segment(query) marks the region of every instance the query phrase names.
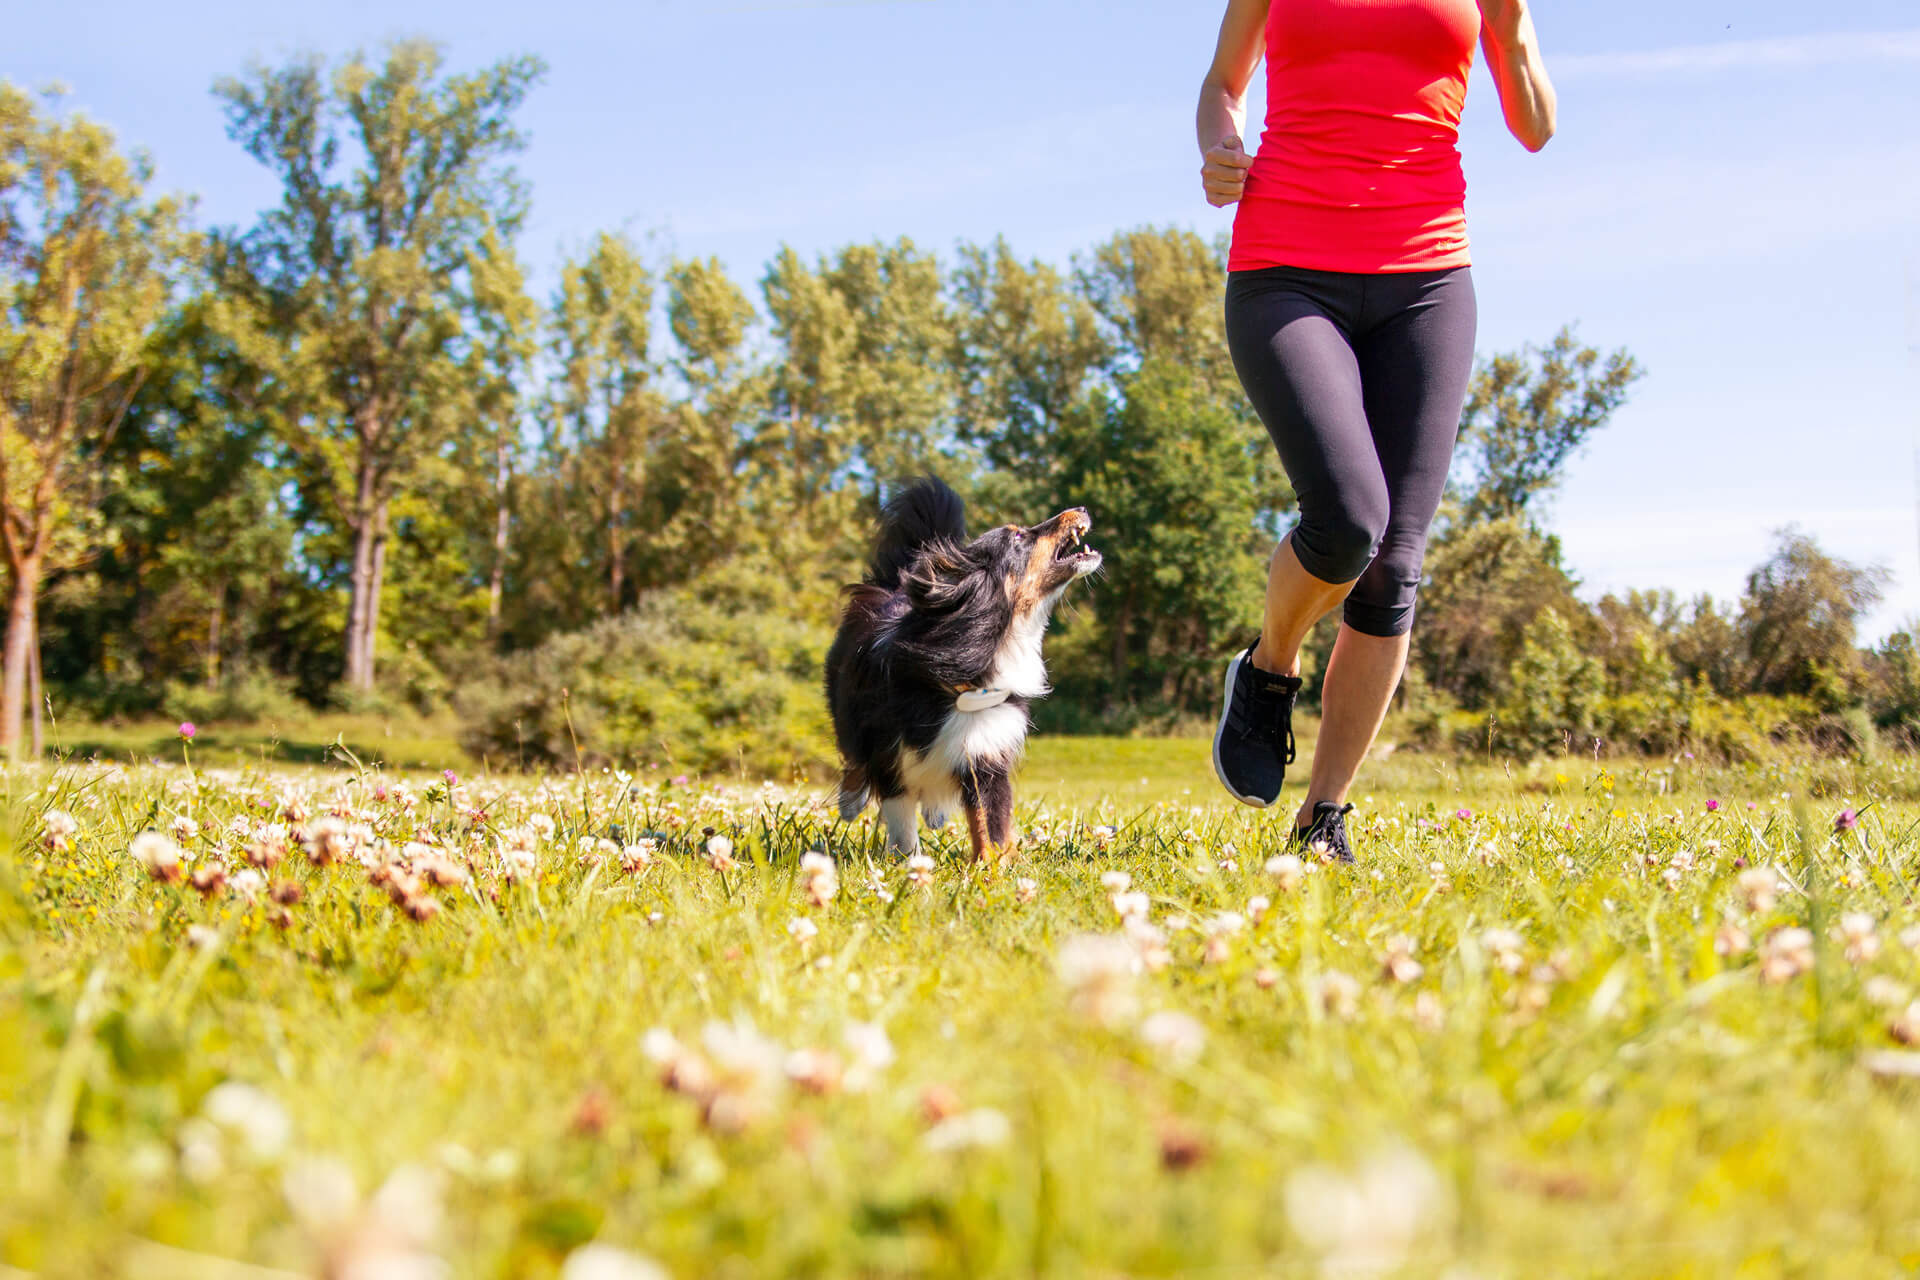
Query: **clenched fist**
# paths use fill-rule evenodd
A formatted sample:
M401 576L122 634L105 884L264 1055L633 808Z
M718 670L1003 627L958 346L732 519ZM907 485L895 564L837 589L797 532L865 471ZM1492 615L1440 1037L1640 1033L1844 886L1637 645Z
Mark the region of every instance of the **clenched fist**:
M1215 207L1224 207L1237 202L1243 193L1247 171L1253 159L1244 152L1240 137L1229 135L1205 153L1201 174L1208 202Z

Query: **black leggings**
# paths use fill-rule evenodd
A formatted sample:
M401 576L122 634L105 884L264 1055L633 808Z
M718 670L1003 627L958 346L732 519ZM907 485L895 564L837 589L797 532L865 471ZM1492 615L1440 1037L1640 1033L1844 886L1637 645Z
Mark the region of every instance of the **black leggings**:
M1469 269L1367 274L1276 267L1230 273L1225 302L1226 335L1235 367L1253 406L1268 429L1298 498L1299 520L1291 535L1294 552L1309 574L1330 583L1354 583L1344 605L1344 620L1356 631L1385 638L1410 631L1429 527L1443 493L1473 360L1477 305Z

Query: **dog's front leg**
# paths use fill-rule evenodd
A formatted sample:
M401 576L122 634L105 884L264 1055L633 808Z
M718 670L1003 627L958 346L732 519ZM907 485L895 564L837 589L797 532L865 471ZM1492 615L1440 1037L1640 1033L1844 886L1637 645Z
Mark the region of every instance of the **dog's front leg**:
M1012 790L1009 774L1002 770L976 768L963 782L961 790L975 862L987 860L990 852L997 855L1011 843Z
M889 847L904 855L910 855L918 851L917 801L912 794L882 798L880 807Z
M1013 792L1009 773L999 772L986 782L984 799L986 811L988 838L996 851L1011 851L1013 839Z

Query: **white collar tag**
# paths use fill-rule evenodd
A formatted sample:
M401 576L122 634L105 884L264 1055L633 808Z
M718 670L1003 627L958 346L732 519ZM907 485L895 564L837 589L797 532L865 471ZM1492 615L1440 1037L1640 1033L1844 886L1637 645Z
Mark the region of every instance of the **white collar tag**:
M956 709L961 712L972 712L984 710L1000 705L1006 701L1012 691L1002 688L988 688L986 689L971 689L959 692L955 701Z

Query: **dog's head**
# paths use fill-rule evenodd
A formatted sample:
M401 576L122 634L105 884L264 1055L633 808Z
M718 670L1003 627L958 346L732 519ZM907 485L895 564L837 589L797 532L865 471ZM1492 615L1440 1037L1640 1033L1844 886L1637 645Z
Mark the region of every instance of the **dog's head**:
M904 572L902 582L915 609L943 614L992 604L1009 611L1013 622L1047 615L1069 584L1101 567L1102 555L1082 541L1092 524L1084 508L1072 508L1034 526L1002 525L962 545L948 543L931 546Z

